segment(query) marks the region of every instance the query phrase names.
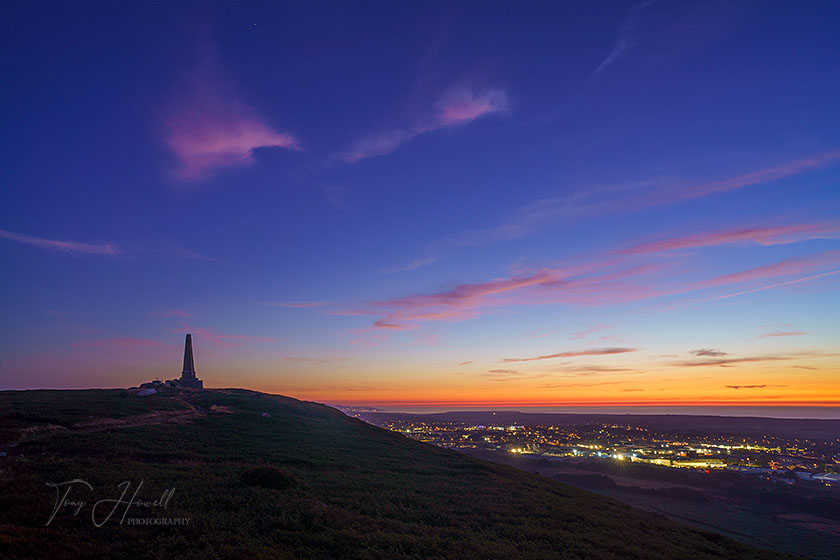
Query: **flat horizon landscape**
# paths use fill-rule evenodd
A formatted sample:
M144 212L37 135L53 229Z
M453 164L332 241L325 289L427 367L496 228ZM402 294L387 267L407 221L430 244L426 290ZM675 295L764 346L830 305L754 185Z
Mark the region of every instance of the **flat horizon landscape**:
M836 406L803 407L773 406L756 405L747 407L737 406L591 406L584 405L570 406L426 406L419 405L406 406L375 405L368 407L383 411L417 414L442 413L456 411L517 411L531 413L580 414L653 415L719 416L802 419L825 419L840 420L840 407ZM365 407L336 403L335 407L358 408Z

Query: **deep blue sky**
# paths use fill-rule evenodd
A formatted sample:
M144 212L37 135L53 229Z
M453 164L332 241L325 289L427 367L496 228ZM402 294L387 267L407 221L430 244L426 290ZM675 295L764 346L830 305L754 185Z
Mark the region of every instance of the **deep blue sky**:
M61 3L6 3L0 9L2 137L0 176L0 326L0 388L122 386L177 375L182 332L194 332L199 371L211 386L246 386L315 399L349 402L639 403L840 403L837 354L840 253L840 6L835 2L647 2Z

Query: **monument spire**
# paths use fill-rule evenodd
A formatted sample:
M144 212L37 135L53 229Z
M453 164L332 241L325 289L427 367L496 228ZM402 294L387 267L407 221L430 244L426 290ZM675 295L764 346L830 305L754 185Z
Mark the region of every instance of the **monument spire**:
M203 382L196 377L191 334L186 334L185 347L184 353L183 368L179 384L180 386L185 387L197 388L199 389L203 388Z
M195 377L195 371L193 354L191 334L186 334L182 377Z

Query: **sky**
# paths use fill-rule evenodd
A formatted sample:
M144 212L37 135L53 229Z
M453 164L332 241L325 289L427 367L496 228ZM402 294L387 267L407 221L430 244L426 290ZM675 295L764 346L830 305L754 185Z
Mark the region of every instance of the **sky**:
M839 406L840 394L840 6L836 2L537 2L5 3L0 10L0 114L0 389L122 387L180 376L184 334L192 333L198 375L208 387L242 387L323 402L388 407L622 406Z

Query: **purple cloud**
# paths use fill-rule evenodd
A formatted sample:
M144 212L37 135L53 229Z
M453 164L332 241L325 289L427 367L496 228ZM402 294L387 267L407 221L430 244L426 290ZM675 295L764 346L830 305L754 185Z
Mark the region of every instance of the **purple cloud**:
M354 143L341 157L344 162L351 163L391 153L420 134L471 122L483 116L504 111L509 107L506 93L499 89L487 89L477 93L461 88L456 88L447 93L436 104L433 116L421 121L412 127L371 134Z
M206 68L202 68L190 77L183 96L173 105L164 118L165 141L180 163L175 175L182 180L194 181L206 178L224 168L252 164L254 150L260 148L279 148L300 150L298 140L290 133L276 131L257 116L254 110L240 100L222 80L216 77Z
M436 128L454 125L471 121L485 115L505 111L509 105L505 91L497 89L484 90L477 94L465 89L453 89L437 103Z

